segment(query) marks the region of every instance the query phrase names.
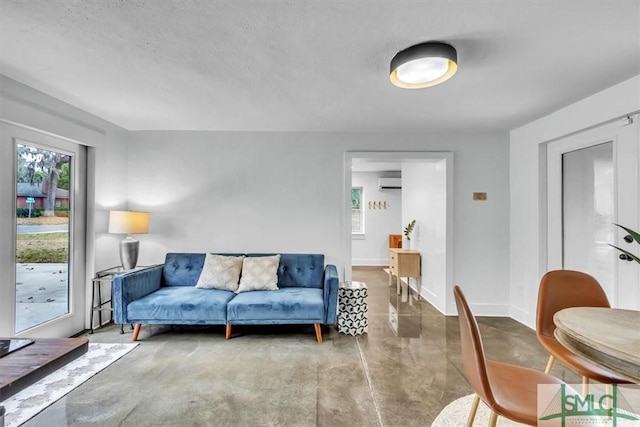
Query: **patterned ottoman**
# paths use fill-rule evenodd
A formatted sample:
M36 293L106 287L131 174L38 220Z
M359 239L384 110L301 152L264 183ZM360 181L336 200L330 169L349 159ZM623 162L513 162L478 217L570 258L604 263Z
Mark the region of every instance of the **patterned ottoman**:
M368 294L367 285L362 282L344 282L340 284L338 297L338 332L354 336L363 334L368 332L368 317L367 319L368 308L366 299Z

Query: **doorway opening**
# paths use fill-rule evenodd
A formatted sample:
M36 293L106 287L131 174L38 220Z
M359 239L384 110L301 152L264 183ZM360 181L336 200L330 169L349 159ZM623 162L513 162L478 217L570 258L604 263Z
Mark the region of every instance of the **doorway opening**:
M410 286L416 291L420 290L420 295L440 311L446 312L446 296L452 286L452 196L453 154L448 152L350 152L345 154L345 183L344 274L345 280L351 281L353 266L373 266L388 267L390 241L400 235L403 247L420 252L421 258L421 287L415 279L409 279ZM409 241L402 231L414 220L416 221ZM360 196L359 204L353 205L353 191Z

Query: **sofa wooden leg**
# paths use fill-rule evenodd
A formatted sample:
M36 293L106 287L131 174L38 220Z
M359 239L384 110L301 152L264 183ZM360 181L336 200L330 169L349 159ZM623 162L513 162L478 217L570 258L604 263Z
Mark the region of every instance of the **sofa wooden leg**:
M225 337L227 340L231 338L232 334L232 327L229 323L227 326L226 324L226 330Z
M132 337L132 341L137 341L139 333L141 328L141 324L135 324L135 325Z
M321 325L316 323L314 326L316 334L316 338L318 343L322 343L323 341Z

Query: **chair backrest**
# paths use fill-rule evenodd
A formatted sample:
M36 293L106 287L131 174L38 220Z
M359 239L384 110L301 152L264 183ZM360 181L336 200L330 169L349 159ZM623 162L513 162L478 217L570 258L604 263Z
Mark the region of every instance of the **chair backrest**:
M490 405L494 403L494 398L489 381L486 366L485 355L479 329L476 320L467 303L463 293L459 286L454 286L454 293L458 314L461 342L462 358L465 377L474 391L486 404Z
M538 336L553 337L555 326L552 319L555 313L565 308L576 307L610 307L606 294L596 279L590 275L582 272L570 270L556 270L548 272L542 277L539 288L536 317L536 332Z

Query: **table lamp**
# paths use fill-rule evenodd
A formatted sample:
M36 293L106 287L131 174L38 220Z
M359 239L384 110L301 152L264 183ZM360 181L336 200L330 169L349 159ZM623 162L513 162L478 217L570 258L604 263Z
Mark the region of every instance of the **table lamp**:
M133 238L131 234L147 234L149 227L149 212L121 211L110 211L109 216L109 233L118 234L127 234L126 238L119 243L119 251L122 267L126 270L130 270L136 267L139 251L139 241Z

